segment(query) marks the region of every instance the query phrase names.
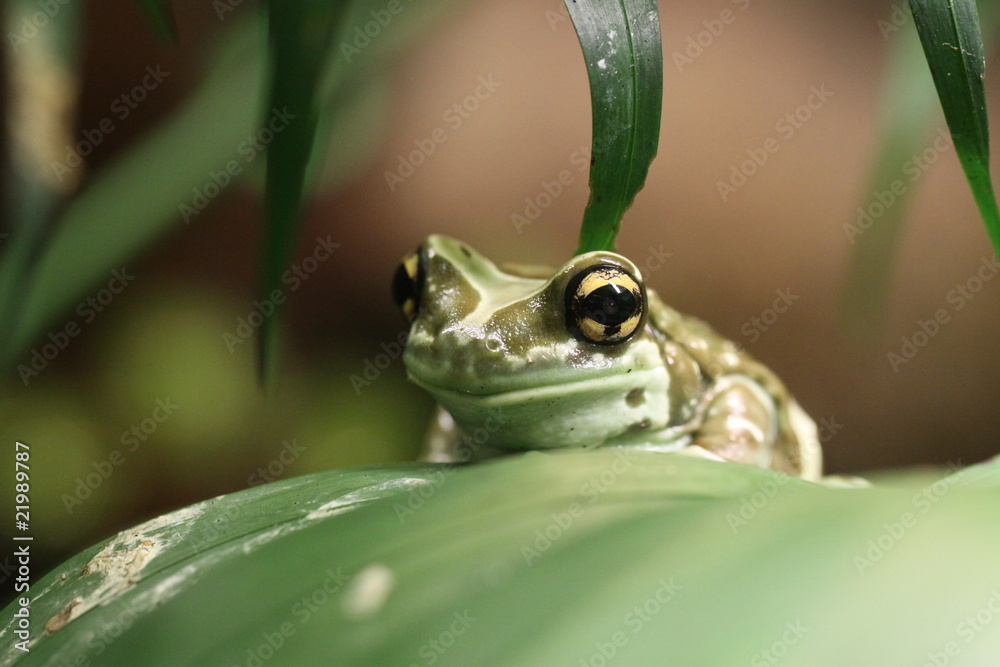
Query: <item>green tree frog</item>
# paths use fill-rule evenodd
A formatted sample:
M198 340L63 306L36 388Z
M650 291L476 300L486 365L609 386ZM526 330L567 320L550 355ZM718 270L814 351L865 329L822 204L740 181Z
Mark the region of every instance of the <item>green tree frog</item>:
M676 312L644 285L640 269L625 257L612 252L592 252L576 256L556 271L527 267L499 267L462 242L436 234L403 260L393 279L393 297L411 323L403 360L411 380L434 396L441 408L428 435L424 460L447 462L477 460L509 452L577 447L631 447L664 452L679 451L769 468L815 481L821 477L821 451L815 425L774 373L699 320Z

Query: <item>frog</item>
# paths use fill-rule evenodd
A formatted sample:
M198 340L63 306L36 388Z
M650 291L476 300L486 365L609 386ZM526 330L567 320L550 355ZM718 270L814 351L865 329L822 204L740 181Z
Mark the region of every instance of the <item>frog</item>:
M638 265L612 250L578 253L558 269L515 265L499 266L463 242L444 235L431 235L412 253L404 257L392 280L392 297L410 324L402 359L410 381L430 393L439 404L420 459L445 463L469 463L518 452L575 448L618 447L693 455L755 466L814 481L822 476L822 454L816 426L775 373L701 320L674 310L646 285Z

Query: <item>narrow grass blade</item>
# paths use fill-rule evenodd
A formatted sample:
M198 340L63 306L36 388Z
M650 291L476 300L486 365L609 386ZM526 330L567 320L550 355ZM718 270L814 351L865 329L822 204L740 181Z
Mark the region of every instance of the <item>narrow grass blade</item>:
M937 104L917 34L908 31L891 35L896 41L891 51L883 88L883 116L880 135L881 139L861 201L843 226L847 240L852 245L851 264L842 301L842 320L854 332L875 331L883 319L884 305L894 265L895 252L900 244L908 204L924 173L914 162L927 148Z
M636 194L644 185L649 166L657 151L661 117L663 66L659 18L656 0L565 0L580 41L590 81L593 123L593 139L590 178L591 195L584 217L577 253L612 249L624 213L631 205Z
M173 42L178 42L178 33L175 19L170 0L137 0L147 16L157 33Z
M901 242L910 200L918 190L928 168L941 153L952 151L945 124L935 127L935 119L939 114L939 106L919 37L898 5L898 15L880 24L883 36L892 43L882 91L883 109L879 146L873 161L872 171L857 207L843 225L846 237L851 244L851 265L842 301L841 320L853 334L871 335L878 330L884 319L886 298L895 264L895 253ZM981 27L987 47L1000 25L1000 1L988 0L980 3Z
M322 0L272 0L267 6L272 68L266 125L278 122L283 128L275 133L267 153L267 187L266 196L267 230L260 286L262 300L283 288L282 277L292 262L301 219L306 174L319 124L320 84L337 27L350 7L349 3L332 3ZM277 357L284 299L275 305L276 310L263 324L259 341L260 371L265 381L272 376Z
M978 208L996 252L1000 254L1000 218L989 168L989 134L984 89L985 62L978 15L975 0L910 0L910 5L959 159L971 188Z

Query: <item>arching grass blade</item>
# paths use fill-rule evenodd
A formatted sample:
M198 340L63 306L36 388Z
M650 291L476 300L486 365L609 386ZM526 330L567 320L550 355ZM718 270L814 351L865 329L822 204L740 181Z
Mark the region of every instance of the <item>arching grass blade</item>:
M957 153L995 250L1000 254L1000 218L989 169L989 133L984 91L985 60L977 10L974 0L910 0L914 18Z
M580 41L590 81L593 123L593 140L590 176L591 196L585 213L577 253L612 249L624 213L631 205L636 194L644 185L649 166L657 151L662 103L662 51L659 19L656 0L565 0Z

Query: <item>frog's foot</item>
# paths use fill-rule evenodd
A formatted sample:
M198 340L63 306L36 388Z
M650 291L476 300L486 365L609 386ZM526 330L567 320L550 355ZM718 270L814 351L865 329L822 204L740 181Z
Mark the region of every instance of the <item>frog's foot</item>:
M777 429L775 403L759 385L741 374L719 377L712 393L708 395L702 409L700 424L693 435L692 444L723 460L732 461L767 468L771 465L772 449Z
M815 482L828 488L849 489L854 489L869 488L873 485L869 481L861 477L846 475L832 475L824 476Z
M425 439L425 448L417 459L421 462L444 463L465 463L482 460L499 456L505 453L479 444L467 437L455 422L451 414L438 406L435 416L428 429Z
M698 445L690 445L676 451L677 454L721 462L726 462L727 460L714 453L709 451Z

